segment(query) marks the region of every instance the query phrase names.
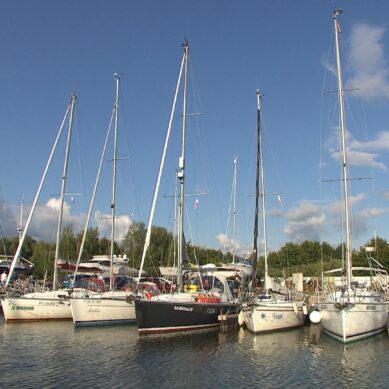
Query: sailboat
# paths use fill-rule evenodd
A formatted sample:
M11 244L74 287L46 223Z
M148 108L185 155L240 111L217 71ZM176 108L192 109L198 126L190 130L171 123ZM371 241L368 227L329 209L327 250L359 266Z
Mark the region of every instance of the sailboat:
M34 199L33 204L11 265L6 284L7 288L19 259L21 251L36 205L56 148L67 118L69 117L67 136L67 140L61 185L60 203L59 210L56 240L56 248L54 262L53 289L48 291L31 293L25 294L19 297L7 296L2 299L1 303L3 308L5 321L22 321L51 320L72 320L68 290L58 290L58 275L59 245L62 223L64 199L66 187L69 154L73 123L73 118L77 96L73 94L67 109L53 146L36 194Z
M165 142L151 208L140 270L142 271L146 254L150 243L151 229L167 147L179 89L183 71L184 77L182 128L182 144L177 173L177 177L180 188L178 210L178 231L177 235L178 241L177 290L171 293L151 297L150 299L136 300L135 305L138 330L140 334L189 330L208 328L220 325L219 316L228 313L237 313L239 304L235 299L224 275L215 273L206 280L213 288L209 290L204 290L203 278L200 273L198 278L201 286L201 291L192 293L184 291L183 284L182 270L183 258L185 250L184 243L184 208L185 158L186 120L187 116L186 109L186 98L189 48L189 44L186 40L183 45L183 54Z
M222 263L222 268L235 270L241 273L247 279L251 278L253 269L251 264L246 260L246 263L240 258L236 261L236 229L237 209L236 205L237 183L237 170L238 156L234 156L233 164L234 164L232 185L231 200L229 210L231 210L231 201L233 205L233 209L232 213L233 217L233 229L232 240L233 244L232 249L232 263ZM229 220L229 216L228 219L225 237L225 244L226 246ZM223 250L225 253L225 245Z
M267 252L266 210L265 203L266 191L265 190L263 161L262 142L261 117L261 94L257 89L257 160L256 183L255 220L254 220L253 273L252 281L255 285L257 266L257 253L258 221L259 177L261 179L262 218L264 242L264 294L254 297L242 306L242 310L239 316L239 322L243 322L250 331L254 333L260 333L279 330L283 330L303 325L305 316L307 313L303 300L292 300L289 293L283 294L271 292L270 284L271 280L268 273Z
M14 277L16 278L20 275L26 277L30 276L34 272L35 264L22 257L19 257L17 262L14 268ZM0 226L0 232L2 243L4 255L0 255L0 274L6 273L7 274L12 264L13 256L7 255L7 251L5 245L4 238L2 233L1 224ZM20 209L20 217L19 222L17 225L17 230L19 237L19 242L22 236L23 228L22 230L24 202L22 198Z
M316 321L320 320L321 327L326 333L342 343L347 343L369 337L385 330L388 316L386 306L383 300L383 295L368 289L364 286L353 280L353 271L364 270L371 272L377 270L372 268L353 268L352 263L351 220L349 198L350 189L349 185L346 134L345 113L342 76L339 45L339 28L338 17L343 11L339 9L335 9L333 15L337 69L339 114L341 138L342 173L344 221L346 242L345 247L345 264L343 268L330 271L333 275L336 271L344 276L344 283L342 288L334 293L328 294L324 302L317 303L316 308L320 314Z
M101 293L88 293L84 296L78 297L72 297L70 300L72 316L75 326L99 325L108 324L121 324L129 322L136 322L135 310L133 294L126 291L117 291L114 287L114 273L113 269L115 257L114 252L115 225L116 193L116 173L117 151L118 123L119 93L120 76L115 73L114 77L116 85L116 94L113 112L114 122L114 149L112 179L112 200L111 211L112 215L111 238L110 261L110 291ZM87 231L95 197L108 139L111 127L111 125L108 130L101 158L94 189L89 209L77 263L74 275L74 282L79 267Z

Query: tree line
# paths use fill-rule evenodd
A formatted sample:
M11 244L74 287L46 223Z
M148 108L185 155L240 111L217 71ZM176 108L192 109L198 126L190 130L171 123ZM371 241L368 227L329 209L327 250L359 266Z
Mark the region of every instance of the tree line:
M271 276L277 276L290 275L295 272L301 272L306 276L320 276L323 271L342 267L342 260L345 254L345 244L340 244L335 247L331 246L328 242L310 241L307 240L299 244L288 242L278 250L270 253L268 256L269 271ZM389 244L385 239L378 237L369 240L365 245L353 250L352 255L352 259L353 267L360 266L367 266L375 262L370 258L372 257L383 265L385 269L389 269ZM374 247L374 253L366 252L365 247Z
M332 246L327 242L311 241L307 240L301 243L288 242L278 250L269 253L268 258L269 272L271 276L289 276L295 272L301 272L306 276L320 276L321 272L342 266L342 258L344 254L344 245ZM176 248L176 241L172 233L162 226L152 226L150 245L145 261L145 270L152 274L158 274L158 266L172 266ZM36 240L27 235L20 255L35 264L34 276L42 278L46 270L49 275L52 274L55 249L55 243L41 240ZM134 222L128 229L121 242L114 242L114 255L127 255L131 267L139 268L141 260L146 234L146 228L144 222ZM186 241L187 261L196 264L203 265L209 263L219 264L232 262L232 255L228 253L224 254L221 250L195 245ZM389 243L384 239L379 237L370 240L362 247L353 251L353 266L367 266L369 261L369 254L365 252L364 246L375 247L373 255L385 268L389 269ZM100 237L98 227L88 228L81 260L83 262L88 261L95 255L110 255L111 240L106 237ZM78 258L83 232L74 233L71 225L67 225L63 229L60 240L60 259L74 261ZM15 253L18 245L18 237L4 238L3 244L0 248L0 254L6 254L11 255ZM263 275L263 256L259 257L257 275Z
M160 266L172 266L176 242L172 233L162 226L152 226L150 244L145 261L144 269L151 274L158 274ZM46 271L48 275L52 275L55 251L55 243L42 240L36 240L27 235L20 255L35 264L34 276L43 277ZM144 222L134 222L128 229L121 242L114 242L114 254L118 256L125 255L129 258L129 265L136 268L140 267L146 234L146 228ZM81 257L81 262L89 261L94 255L110 255L111 240L106 237L100 237L98 226L87 230L83 251ZM77 261L84 231L74 233L72 226L68 225L63 228L60 239L59 255L61 260L72 261ZM196 264L196 257L199 264L227 262L231 262L233 256L228 253L223 256L223 251L194 245L190 242L186 242L186 250L188 254L188 261ZM0 248L0 254L14 255L18 246L18 237L4 238L3 244Z

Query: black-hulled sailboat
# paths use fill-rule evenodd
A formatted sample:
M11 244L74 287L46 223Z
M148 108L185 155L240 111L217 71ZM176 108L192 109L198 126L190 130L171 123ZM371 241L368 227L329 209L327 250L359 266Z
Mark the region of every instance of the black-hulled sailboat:
M182 145L177 174L177 178L180 186L178 216L178 229L177 234L178 246L177 287L175 292L152 297L148 300L139 300L135 302L136 317L138 326L138 330L140 334L189 330L213 327L219 325L219 315L229 313L233 314L237 313L239 306L231 291L226 278L223 274L213 273L210 279L206 277L211 289L205 290L201 274L199 278L201 289L197 292L185 292L183 287L182 270L183 258L185 249L184 240L184 202L185 164L186 114L187 99L186 95L188 76L187 78L189 46L186 40L183 45L183 54L165 142L152 204L140 270L141 274L150 241L151 230L158 192L174 115L175 108L182 77L184 77L182 127Z

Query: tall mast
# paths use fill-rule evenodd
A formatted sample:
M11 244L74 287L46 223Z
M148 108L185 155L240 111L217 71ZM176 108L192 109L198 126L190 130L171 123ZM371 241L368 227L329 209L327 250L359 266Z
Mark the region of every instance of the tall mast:
M177 174L180 184L180 197L178 215L178 262L177 266L178 270L177 279L177 289L179 290L182 284L182 268L184 248L184 225L183 221L184 217L184 199L185 165L185 157L186 135L186 115L187 93L187 82L188 74L187 76L188 65L189 45L186 40L183 45L184 49L184 80L183 103L183 110L182 133L182 146L181 155L179 158L179 165Z
M234 161L234 172L233 185L234 183L233 192L233 243L232 262L235 263L236 243L236 199L237 179L237 164L238 156L235 156Z
M152 223L153 221L159 190L161 178L163 170L172 126L176 105L179 89L180 87L182 74L186 58L186 54L184 50L182 58L177 82L171 110L169 120L165 141L161 158L159 170L155 187L154 192L151 208L149 216L147 229L145 242L143 250L139 273L137 283L139 283L140 279L143 269L146 256L150 243ZM177 235L178 233L178 225L177 227Z
M254 230L253 255L253 281L252 279L253 286L255 286L257 270L258 253L257 249L258 231L258 221L259 199L259 188L260 166L260 161L261 155L260 151L261 137L261 96L258 90L257 91L257 151L256 174L256 184L255 207Z
M71 98L70 107L70 114L68 127L67 140L62 178L59 213L57 231L56 246L54 262L53 285L53 290L57 290L58 284L58 267L60 239L61 230L62 226L63 210L64 199L66 188L67 175L69 154L70 150L70 144L72 132L74 111L76 100L76 95L72 94Z
M259 136L258 140L259 140L260 167L261 185L262 210L263 235L264 239L264 253L265 275L265 291L269 290L268 289L267 280L268 282L268 274L267 251L267 239L266 216L266 208L265 203L266 199L265 188L263 156L262 140L262 136L261 121L259 120L258 134ZM261 108L262 96L257 89L257 97L258 111L261 115Z
M347 286L350 287L352 279L352 274L351 270L352 266L352 251L350 227L349 196L349 184L348 173L346 132L345 115L342 74L340 60L339 37L340 27L337 18L343 11L339 9L334 9L333 15L335 35L336 55L337 68L338 90L339 120L341 135L341 147L343 174L343 190L344 194L343 196L345 217L346 235L346 267L345 271L347 279Z
M117 145L118 123L118 119L119 97L119 91L120 77L118 73L114 73L114 79L116 83L115 109L114 139L114 153L113 157L112 180L112 192L111 215L112 219L111 240L111 245L110 256L111 260L110 271L110 290L112 290L114 285L113 274L114 245L115 231L115 220L116 184L116 176L117 154Z
M23 229L22 225L23 221L23 217L24 201L24 196L23 196L21 201L20 212L19 225L18 223L17 229L19 237L19 243L20 243L22 235Z
M176 249L177 243L177 212L178 214L177 205L177 201L178 183L176 178L175 183L174 202L174 225L173 244L173 267L177 266L176 265L177 253L177 247Z

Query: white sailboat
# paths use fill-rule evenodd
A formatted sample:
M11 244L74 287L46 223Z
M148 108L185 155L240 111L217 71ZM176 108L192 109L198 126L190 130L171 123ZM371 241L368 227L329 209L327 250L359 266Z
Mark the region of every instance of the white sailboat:
M344 275L344 284L342 288L333 293L328 294L325 301L317 303L317 309L320 313L319 317L321 326L325 333L342 342L347 343L365 338L381 332L386 328L388 315L386 305L381 294L369 289L353 280L353 271L365 270L373 272L377 269L369 268L352 268L352 248L350 228L351 221L349 203L349 185L346 134L345 115L341 66L340 61L339 38L340 27L337 19L343 10L335 9L333 15L334 26L338 85L338 95L341 141L341 149L343 173L343 203L346 241L345 250L345 268L329 271L333 273L338 272Z
M58 274L59 244L62 222L64 198L66 187L67 172L74 113L76 100L76 95L73 94L59 130L46 166L27 221L19 242L17 250L13 259L6 284L6 288L12 278L13 272L17 264L26 235L43 185L55 150L67 118L69 116L65 157L63 170L58 221L54 265L53 288L51 291L38 292L25 294L19 297L5 296L1 302L3 307L4 317L6 321L25 321L48 320L71 320L71 312L70 308L69 295L67 290L58 290Z
M116 173L117 151L118 121L119 95L120 76L115 74L116 91L114 107L112 116L114 117L114 149L112 179L112 202L111 208L112 216L111 239L110 262L110 289L108 292L98 293L87 292L85 296L79 297L71 297L70 302L73 321L76 326L98 325L111 324L120 324L128 322L135 322L135 308L133 294L132 292L120 291L114 290L114 263L115 259L114 252L115 224L116 192ZM108 139L111 127L110 125L107 133L98 171L94 189L89 209L78 259L74 275L74 281L76 276L80 263L87 231L96 193Z
M253 253L254 257L253 284L255 284L257 263L258 212L259 184L259 176L261 180L262 218L264 242L264 265L265 269L264 284L264 295L255 296L248 302L243 304L239 319L240 323L244 322L247 328L254 333L260 333L279 330L283 330L303 325L305 316L307 312L303 300L292 300L289 293L286 294L272 293L270 289L270 279L268 274L267 251L266 215L265 198L266 194L265 190L263 160L262 143L261 116L261 95L257 89L257 115L258 135L257 158L256 187L256 201L254 231L254 246Z
M231 198L230 204L229 211L231 210L231 202L233 206L232 216L233 214L233 223L232 246L232 263L222 263L222 268L226 268L233 269L243 274L244 274L245 279L249 279L252 275L253 268L251 264L247 262L243 262L241 258L236 261L236 239L237 209L236 205L237 183L237 168L238 156L234 156L234 160L233 161L234 165L232 185ZM223 252L225 254L228 232L229 216L228 218L225 237L225 242Z
M205 291L202 278L199 274L199 280L201 291L193 293L183 291L182 266L185 249L184 230L184 195L185 173L186 123L187 116L186 109L189 46L188 42L184 42L182 59L166 137L149 218L145 243L142 256L141 269L142 270L147 251L150 243L151 229L159 188L162 173L178 94L182 75L184 76L181 153L179 159L177 177L180 188L178 210L178 230L177 234L178 242L177 290L171 293L154 296L150 300L144 299L135 301L138 330L140 334L189 330L208 328L220 325L218 316L228 313L236 314L239 304L234 298L226 278L223 274L213 274L207 281L213 288Z

